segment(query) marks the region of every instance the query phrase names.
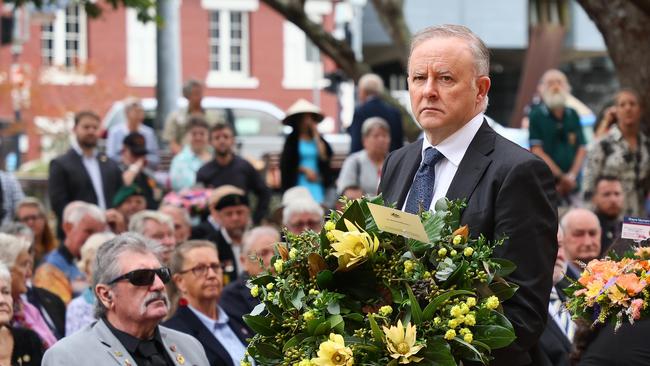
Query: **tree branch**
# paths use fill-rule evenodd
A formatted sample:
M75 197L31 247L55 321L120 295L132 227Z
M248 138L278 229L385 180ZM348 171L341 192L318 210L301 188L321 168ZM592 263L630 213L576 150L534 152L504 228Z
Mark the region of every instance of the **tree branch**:
M398 49L399 61L402 67L406 70L408 65L408 56L410 52L410 46L411 34L405 19L403 10L404 0L372 0L373 5L380 20L392 41L394 47Z

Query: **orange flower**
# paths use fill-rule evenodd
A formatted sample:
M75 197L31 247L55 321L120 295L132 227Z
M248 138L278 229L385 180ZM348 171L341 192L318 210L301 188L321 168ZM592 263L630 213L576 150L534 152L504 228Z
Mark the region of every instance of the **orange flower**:
M624 274L618 277L616 281L617 285L625 289L630 296L634 296L643 290L646 286L646 282L641 280L638 276L632 273Z

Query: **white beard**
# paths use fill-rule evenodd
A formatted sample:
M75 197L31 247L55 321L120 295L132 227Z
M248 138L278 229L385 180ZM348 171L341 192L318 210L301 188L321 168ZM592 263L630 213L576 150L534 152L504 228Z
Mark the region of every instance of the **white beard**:
M564 91L556 93L548 92L542 93L541 97L543 101L550 110L561 108L564 107L567 99L567 95Z

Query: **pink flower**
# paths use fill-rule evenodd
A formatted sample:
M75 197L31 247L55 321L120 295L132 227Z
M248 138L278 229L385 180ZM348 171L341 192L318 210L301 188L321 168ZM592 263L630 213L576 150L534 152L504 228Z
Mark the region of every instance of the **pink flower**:
M633 319L637 320L639 319L641 314L640 315L641 310L643 307L643 300L641 299L636 299L631 302L629 312L632 316Z

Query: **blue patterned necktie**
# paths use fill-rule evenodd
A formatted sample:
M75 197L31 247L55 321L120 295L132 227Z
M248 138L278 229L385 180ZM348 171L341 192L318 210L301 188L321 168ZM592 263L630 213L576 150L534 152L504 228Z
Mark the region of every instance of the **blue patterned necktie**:
M569 312L566 308L559 296L555 287L553 287L551 292L549 304L549 313L558 326L571 342L573 341L573 337L575 332L575 326L572 320Z
M428 210L431 204L435 180L435 166L437 162L445 156L434 148L429 147L425 151L424 158L417 172L411 188L405 208L405 211L410 213L419 214L420 204L423 210Z

